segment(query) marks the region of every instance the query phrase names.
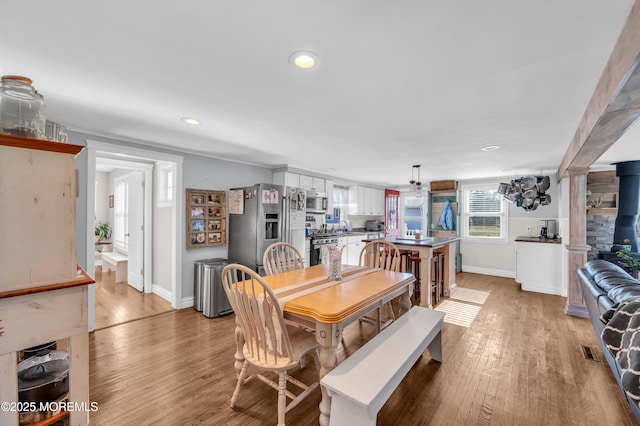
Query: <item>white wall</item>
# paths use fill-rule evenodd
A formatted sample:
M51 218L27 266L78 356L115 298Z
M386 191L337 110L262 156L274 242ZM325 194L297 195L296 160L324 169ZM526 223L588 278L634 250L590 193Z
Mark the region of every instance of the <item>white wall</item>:
M96 207L94 223L96 224L104 222L108 224L113 229L112 220L109 215L108 199L109 191L109 177L107 172L97 172L96 175L97 186L96 193Z
M158 286L170 293L172 292L171 283L172 264L171 253L171 249L172 239L170 230L172 225L172 207L157 207L157 187L158 171L156 167L154 171L153 198L153 235L152 239L153 245L153 266L152 274L154 286Z
M462 240L460 246L460 251L462 255L462 271L509 277L515 277L515 250L514 239L519 236L540 236L540 220L547 219L558 220L558 212L563 201L559 199L559 191L555 175L550 175L551 185L547 192L551 197L551 203L546 206L539 206L535 211L528 211L509 203L508 239L507 243L484 243ZM498 178L488 179L459 181L459 189L466 184L480 184L492 182L508 182L512 179ZM528 225L532 229L530 234L525 230ZM558 227L562 226L559 220ZM558 231L562 234L562 229Z

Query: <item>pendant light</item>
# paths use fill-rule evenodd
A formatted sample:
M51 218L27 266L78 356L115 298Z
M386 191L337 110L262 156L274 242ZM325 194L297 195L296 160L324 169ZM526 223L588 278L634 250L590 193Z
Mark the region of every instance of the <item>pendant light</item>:
M412 191L416 191L416 197L420 198L421 196L422 184L420 180L420 169L421 165L413 165L412 172L412 177L410 181L409 182L411 186ZM415 172L417 168L417 182L415 179Z

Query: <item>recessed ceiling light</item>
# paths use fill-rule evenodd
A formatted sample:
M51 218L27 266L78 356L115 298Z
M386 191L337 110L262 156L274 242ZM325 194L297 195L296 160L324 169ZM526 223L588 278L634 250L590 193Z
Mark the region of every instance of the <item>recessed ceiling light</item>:
M319 57L315 53L308 51L294 51L289 57L289 63L301 69L305 70L309 70L314 69L318 67L320 62Z
M496 150L500 148L498 145L489 145L482 147L481 150L486 151L492 151Z
M199 120L191 117L182 117L181 120L187 124L192 125L200 125L201 123Z

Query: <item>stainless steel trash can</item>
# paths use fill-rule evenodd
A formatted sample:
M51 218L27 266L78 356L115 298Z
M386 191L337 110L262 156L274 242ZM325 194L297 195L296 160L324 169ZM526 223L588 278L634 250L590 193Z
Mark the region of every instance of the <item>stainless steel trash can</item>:
M208 318L216 317L233 312L222 284L222 271L228 262L220 262L218 263L208 263L203 265L203 271L204 283L202 296L203 306L203 315Z
M223 258L210 258L208 259L204 259L198 260L194 262L194 309L199 312L203 312L203 292L205 284L204 270L204 266L208 264L217 264L223 262L227 262L227 259Z

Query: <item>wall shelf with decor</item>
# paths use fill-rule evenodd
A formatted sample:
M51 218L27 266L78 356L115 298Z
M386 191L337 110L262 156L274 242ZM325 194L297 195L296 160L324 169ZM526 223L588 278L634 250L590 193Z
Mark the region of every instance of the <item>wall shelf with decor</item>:
M588 191L586 200L587 208L587 214L594 215L617 215L617 204L619 180L614 169L607 171L589 172L587 175L587 185Z
M222 246L226 246L226 195L225 191L219 191L199 189L186 189L186 239L187 249Z

